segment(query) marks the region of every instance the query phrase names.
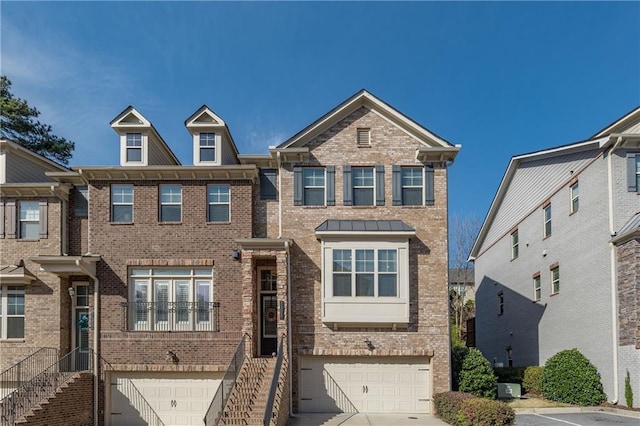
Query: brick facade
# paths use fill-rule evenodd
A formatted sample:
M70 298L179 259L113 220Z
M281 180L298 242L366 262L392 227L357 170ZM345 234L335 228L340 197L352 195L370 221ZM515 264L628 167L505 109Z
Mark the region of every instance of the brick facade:
M620 346L633 345L636 349L640 349L640 240L633 239L624 243L617 247L617 257L618 261L617 270L618 277L619 331L619 342Z

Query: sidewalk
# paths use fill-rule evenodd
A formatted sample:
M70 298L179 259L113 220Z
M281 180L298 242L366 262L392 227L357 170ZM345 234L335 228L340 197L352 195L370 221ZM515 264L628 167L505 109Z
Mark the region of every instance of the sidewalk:
M447 424L433 415L423 414L380 414L346 413L334 414L328 413L306 413L297 415L289 419L287 426L388 426L445 426Z

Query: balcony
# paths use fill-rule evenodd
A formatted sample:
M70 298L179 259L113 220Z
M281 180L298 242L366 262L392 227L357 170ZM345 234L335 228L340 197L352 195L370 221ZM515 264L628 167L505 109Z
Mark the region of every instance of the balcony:
M219 331L219 302L121 302L123 317L123 331L155 331L159 332L180 331Z

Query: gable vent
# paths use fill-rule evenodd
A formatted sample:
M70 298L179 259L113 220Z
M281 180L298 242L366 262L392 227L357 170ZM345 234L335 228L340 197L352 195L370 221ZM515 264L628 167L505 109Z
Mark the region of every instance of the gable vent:
M371 146L370 129L368 128L358 128L357 131L357 146L360 147L367 147Z

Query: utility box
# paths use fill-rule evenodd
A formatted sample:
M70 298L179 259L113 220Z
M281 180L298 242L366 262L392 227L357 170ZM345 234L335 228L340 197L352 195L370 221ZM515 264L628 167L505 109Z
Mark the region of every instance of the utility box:
M497 383L498 398L502 399L521 398L521 385L516 383Z

